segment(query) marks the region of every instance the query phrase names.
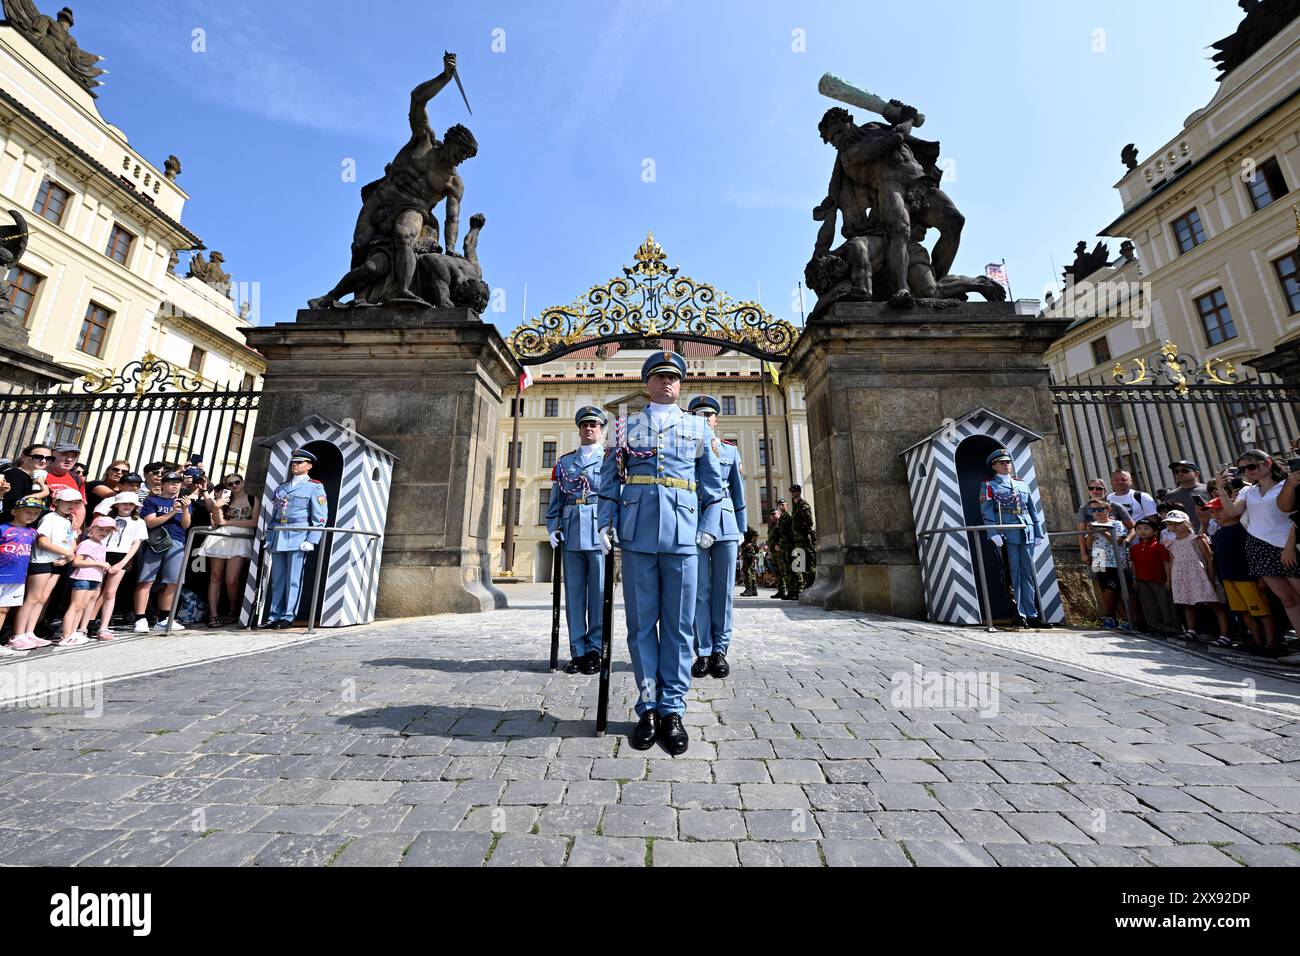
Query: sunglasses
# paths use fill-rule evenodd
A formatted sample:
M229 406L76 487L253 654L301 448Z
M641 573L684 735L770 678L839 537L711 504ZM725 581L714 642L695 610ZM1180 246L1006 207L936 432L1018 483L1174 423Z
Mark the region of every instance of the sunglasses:
M1240 466L1239 466L1242 471L1254 471L1262 467L1266 463L1260 462L1251 462Z
M228 488L233 488L238 486L243 483L243 479L234 479L224 483L224 486Z
M1181 467L1173 469L1173 473L1177 474L1180 473L1194 473L1194 470L1189 468L1184 467Z
M53 455L30 455L31 460L45 462L53 460Z
M127 469L119 468L110 468L106 470L108 473L117 474L125 474Z
M1103 486L1089 486L1088 491L1104 491L1105 490Z

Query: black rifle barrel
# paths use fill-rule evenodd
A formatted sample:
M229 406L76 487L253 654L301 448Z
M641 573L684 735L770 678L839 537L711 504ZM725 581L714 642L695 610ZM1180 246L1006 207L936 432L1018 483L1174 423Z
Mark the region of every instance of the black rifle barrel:
M555 672L558 667L558 658L561 598L562 591L563 545L562 541L556 545L553 554L553 607L550 654L550 671Z
M604 558L602 625L602 642L596 722L596 736L604 736L607 726L612 649L612 633L615 551L611 550Z

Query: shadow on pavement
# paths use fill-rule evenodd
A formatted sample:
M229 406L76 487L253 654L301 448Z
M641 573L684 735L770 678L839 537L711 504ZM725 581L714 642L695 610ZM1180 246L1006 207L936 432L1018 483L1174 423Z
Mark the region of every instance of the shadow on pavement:
M466 660L407 658L381 658L362 662L368 666L406 667L413 669L424 669L458 673L469 673L516 670L534 672L549 673L549 660L545 658L520 660ZM564 673L564 668L568 663L568 657L561 655L556 675L577 681L586 676L594 683L597 679L596 675L570 675ZM631 665L627 662L615 660L611 662L611 673L631 672Z
M358 730L386 729L408 736L442 736L471 741L497 741L526 738L553 737L595 737L595 720L559 720L543 711L522 709L498 710L473 706L460 707L418 706L407 705L375 708L337 717L338 724ZM610 719L606 736L624 736L632 731L634 725L631 721Z

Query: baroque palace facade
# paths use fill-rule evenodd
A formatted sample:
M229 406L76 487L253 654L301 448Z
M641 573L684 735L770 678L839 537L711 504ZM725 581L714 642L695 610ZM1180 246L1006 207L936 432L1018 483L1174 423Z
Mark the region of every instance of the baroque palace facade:
M220 253L192 258L188 276L175 274L179 254L205 249L201 240L180 222L188 195L177 182L181 162L171 155L160 168L130 146L125 134L102 117L95 92L97 68L85 66L86 56L70 37L71 18L61 12L57 26L34 31L4 3L7 20L0 30L0 218L15 209L26 221L29 234L19 262L8 270L11 333L25 331L27 351L45 354L48 366L19 362L23 349L0 352L0 393L86 392L85 384L114 377L132 363L174 372L195 388L253 390L259 386L266 362L244 343L240 330L251 325L238 285L222 270ZM205 423L181 414L163 428L154 447L133 449L129 453L183 456L193 448ZM49 416L25 435L49 441L85 441L95 412L77 411ZM211 468L239 467L253 438L252 418L230 424Z
M552 555L544 519L552 485L551 474L558 457L578 447L574 418L579 408L593 404L606 410L611 426L618 415L636 413L650 401L639 371L653 350L677 350L689 370L678 402L684 411L694 396L709 393L721 402L718 436L736 445L742 458L748 525L765 537L764 516L768 508L766 464L770 461L773 497L790 503L789 485L800 484L813 507L806 405L801 384L783 377L761 358L709 341L657 339L653 332L693 332L704 338L742 338L788 348L797 332L789 323L774 319L754 303L732 303L724 294L668 268L663 250L649 235L622 276L589 291L584 302L548 310L510 336L517 355L530 330L544 329L554 339L558 322L574 350L531 367L532 383L522 392L517 446L512 446L513 398L500 418L492 521L493 571L533 581L551 581ZM514 568L503 567L505 520L512 453L516 464L515 492L516 508ZM649 332L636 340L583 345L583 341L610 334L611 330ZM548 334L532 339L539 350L546 351ZM764 432L763 395L767 400L767 438Z
M1283 3L1260 3L1246 15L1235 34L1215 43L1219 88L1206 106L1193 112L1178 131L1143 158L1132 143L1121 152L1126 171L1116 185L1124 211L1097 234L1124 240L1115 259L1099 244L1090 254L1081 242L1061 299L1049 298L1044 316L1075 321L1046 354L1055 384L1107 386L1129 382L1161 365L1204 384L1272 381L1246 364L1300 339L1300 128L1300 19L1287 19ZM1295 408L1255 407L1243 402L1144 411L1152 418L1124 419L1130 412L1114 408L1094 420L1076 420L1071 457L1098 474L1118 464L1146 473L1151 491L1165 483L1163 448L1141 446L1162 425L1169 434L1168 452L1213 468L1236 441L1282 450L1294 436ZM1188 357L1182 372L1160 355Z

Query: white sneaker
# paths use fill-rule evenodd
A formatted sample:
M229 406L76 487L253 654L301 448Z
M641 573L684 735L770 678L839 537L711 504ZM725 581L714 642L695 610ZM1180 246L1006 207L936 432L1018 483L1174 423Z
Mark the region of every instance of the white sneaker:
M155 630L160 633L168 631L168 626L166 620L159 620L155 626ZM180 621L175 621L171 626L171 631L182 631L187 630Z
M147 618L141 617L134 623L133 632L139 634L147 634L150 630L150 626Z
M64 647L69 646L75 646L87 643L87 639L80 631L75 631L70 634L64 636L59 640L55 642L56 646Z
M0 657L7 656L25 656L28 652L25 650L11 648L0 643Z

